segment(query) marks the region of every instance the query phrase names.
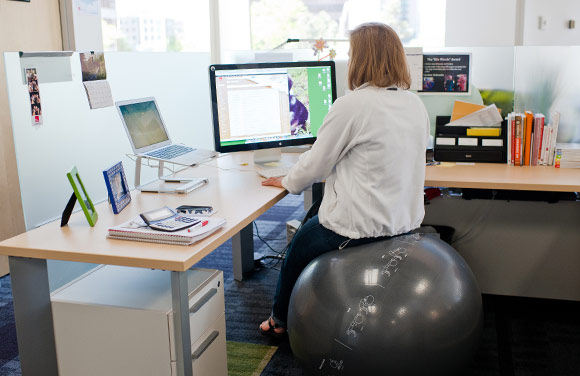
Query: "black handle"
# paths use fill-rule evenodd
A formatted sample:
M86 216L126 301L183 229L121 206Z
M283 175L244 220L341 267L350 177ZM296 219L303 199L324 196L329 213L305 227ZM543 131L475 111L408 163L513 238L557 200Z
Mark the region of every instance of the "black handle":
M202 355L213 342L219 335L219 331L213 331L204 341L192 354L192 360L195 360L201 357Z
M216 288L212 288L197 302L192 306L189 308L190 313L195 313L201 309L213 296L217 294L217 290Z

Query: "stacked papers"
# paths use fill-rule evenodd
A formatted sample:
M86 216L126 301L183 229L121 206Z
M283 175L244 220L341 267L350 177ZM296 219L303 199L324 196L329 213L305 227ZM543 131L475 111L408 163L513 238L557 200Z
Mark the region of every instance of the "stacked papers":
M152 229L148 227L141 218L137 217L130 221L115 227L109 228L107 237L111 239L127 240L165 244L184 245L190 245L210 235L226 224L226 220L222 218L211 217L202 219L206 224L200 227L171 232L166 232Z
M580 143L560 143L556 145L555 168L580 168Z
M495 104L492 104L488 106L464 116L450 122L447 126L455 126L478 127L501 127L502 118Z

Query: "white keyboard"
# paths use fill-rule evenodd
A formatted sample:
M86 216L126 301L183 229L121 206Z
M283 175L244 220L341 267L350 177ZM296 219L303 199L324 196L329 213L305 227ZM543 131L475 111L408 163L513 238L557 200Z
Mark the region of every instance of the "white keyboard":
M291 168L291 166L283 166L279 167L260 169L256 169L256 172L260 175L265 178L278 177L286 176L289 172Z

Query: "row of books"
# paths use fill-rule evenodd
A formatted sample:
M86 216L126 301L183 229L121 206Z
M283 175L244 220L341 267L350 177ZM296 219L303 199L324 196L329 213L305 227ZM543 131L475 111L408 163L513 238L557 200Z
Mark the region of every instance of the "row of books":
M507 163L516 166L533 165L546 165L550 166L554 164L557 134L560 115L558 112L551 112L551 123L547 123L544 115L540 113L533 114L530 110L523 113L510 113L507 117Z

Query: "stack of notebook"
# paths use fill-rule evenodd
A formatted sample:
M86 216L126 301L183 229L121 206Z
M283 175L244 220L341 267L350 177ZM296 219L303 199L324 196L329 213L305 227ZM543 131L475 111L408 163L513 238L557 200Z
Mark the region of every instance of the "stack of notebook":
M210 235L221 227L226 223L226 219L213 217L203 219L208 222L206 225L192 229L186 229L173 232L169 232L154 230L146 226L142 219L138 217L130 221L108 229L108 233L107 237L113 239L127 240L167 244L184 245L190 245Z

